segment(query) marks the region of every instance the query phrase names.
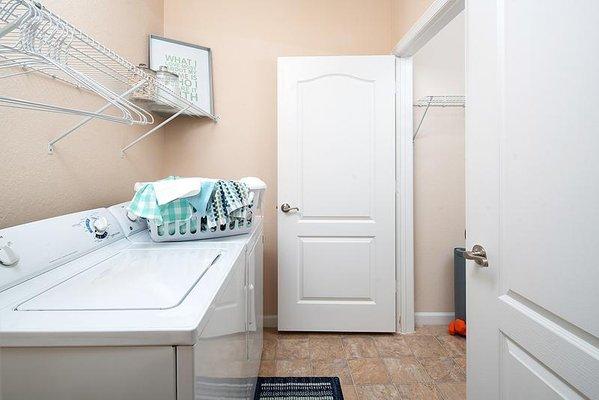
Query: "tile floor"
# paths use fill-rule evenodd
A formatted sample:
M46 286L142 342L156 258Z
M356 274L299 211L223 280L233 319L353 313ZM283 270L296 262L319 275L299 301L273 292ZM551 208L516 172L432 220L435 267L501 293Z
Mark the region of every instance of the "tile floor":
M338 376L341 382L345 400L410 400L414 399L433 400L466 399L466 344L463 338L449 335L445 326L425 326L417 328L414 334L404 335L390 334L287 333L265 328L264 347L260 372L260 376Z

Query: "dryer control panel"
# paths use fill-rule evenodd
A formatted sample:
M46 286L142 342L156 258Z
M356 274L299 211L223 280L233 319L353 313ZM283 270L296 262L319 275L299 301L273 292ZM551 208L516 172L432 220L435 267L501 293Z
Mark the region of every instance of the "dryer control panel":
M124 237L121 227L113 215L106 208L100 208L38 221L0 230L0 248L2 252L0 256L0 291L4 290L32 277L54 268Z
M108 209L115 218L119 224L123 233L127 237L135 233L148 229L148 226L146 220L138 217L130 212L128 208L130 202L126 202L109 207Z

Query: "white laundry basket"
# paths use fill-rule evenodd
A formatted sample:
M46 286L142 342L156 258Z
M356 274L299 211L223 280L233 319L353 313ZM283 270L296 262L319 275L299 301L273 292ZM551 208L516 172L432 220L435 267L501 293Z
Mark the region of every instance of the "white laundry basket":
M172 222L157 226L154 221L148 221L148 225L151 239L156 242L179 241L197 240L236 235L247 233L251 231L255 217L262 215L262 201L266 188L266 184L258 178L252 177L247 177L239 180L247 185L253 198L252 204L250 208L251 217L244 221L237 220L230 222L225 226L221 226L211 229L194 214L189 220Z

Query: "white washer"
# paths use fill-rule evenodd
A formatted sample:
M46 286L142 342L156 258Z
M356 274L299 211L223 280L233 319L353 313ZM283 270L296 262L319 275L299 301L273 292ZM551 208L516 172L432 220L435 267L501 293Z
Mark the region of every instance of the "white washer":
M0 379L0 396L3 400L42 399L181 400L216 398L252 398L262 350L262 223L258 217L250 234L218 239L189 242L155 243L151 241L145 223L128 219L124 204L105 209L95 209L0 230Z

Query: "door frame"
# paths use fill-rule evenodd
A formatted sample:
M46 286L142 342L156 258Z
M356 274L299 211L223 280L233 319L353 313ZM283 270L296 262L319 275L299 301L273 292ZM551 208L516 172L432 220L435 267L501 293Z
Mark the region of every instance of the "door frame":
M419 50L461 12L465 9L465 0L435 0L397 44L392 53L397 57L396 70L396 187L396 256L397 302L396 307L398 316L397 321L397 331L403 333L414 332L415 322L414 295L414 237L413 214L413 69L412 56Z

